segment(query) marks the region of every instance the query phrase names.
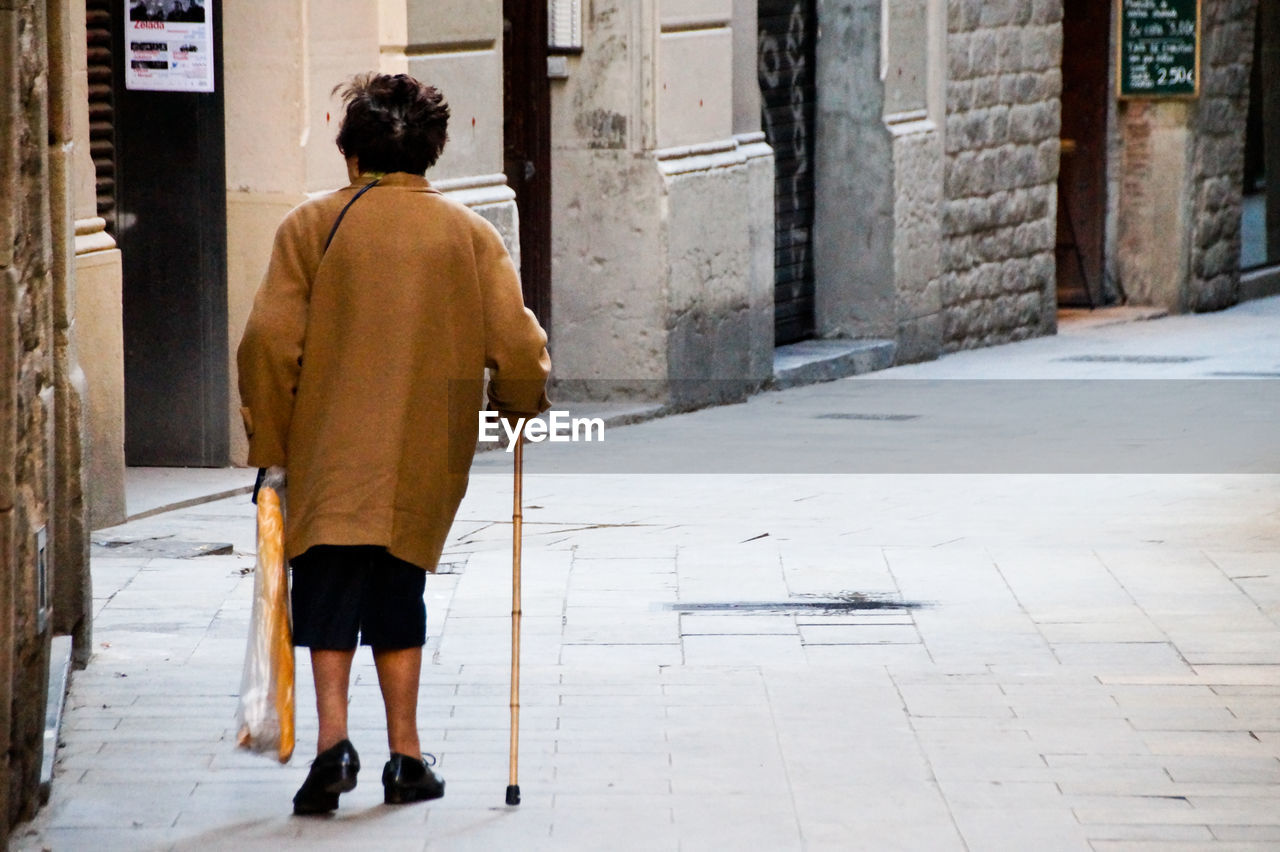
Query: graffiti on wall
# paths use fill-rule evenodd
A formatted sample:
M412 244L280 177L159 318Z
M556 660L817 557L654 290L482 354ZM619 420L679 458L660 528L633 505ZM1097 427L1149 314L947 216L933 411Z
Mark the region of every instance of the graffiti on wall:
M814 0L760 0L758 72L762 96L762 126L775 155L775 340L781 344L812 336L814 291L811 240L813 217L813 137L815 101L814 87L816 19Z

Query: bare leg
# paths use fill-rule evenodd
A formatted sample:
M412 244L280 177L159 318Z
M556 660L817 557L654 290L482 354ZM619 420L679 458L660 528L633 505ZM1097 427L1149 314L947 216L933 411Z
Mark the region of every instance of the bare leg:
M421 751L416 719L418 691L422 659L422 647L388 650L374 649L373 653L386 713L389 746L392 752L419 758Z
M325 751L348 737L348 700L350 671L355 651L311 649L311 658L315 685L319 726L317 753Z

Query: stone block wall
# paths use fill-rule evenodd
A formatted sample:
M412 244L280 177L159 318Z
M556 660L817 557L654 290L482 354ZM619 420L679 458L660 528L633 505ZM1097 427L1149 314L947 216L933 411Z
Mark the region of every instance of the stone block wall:
M894 181L895 187L894 226L895 334L897 363L907 363L937 358L942 343L944 315L941 303L943 235L939 198L945 168L942 154L943 134L931 131L896 135L894 142Z
M49 200L48 114L49 104L45 4L27 1L0 5L0 179L0 372L0 594L0 830L5 831L35 811L43 731L49 633L48 619L40 611L38 563L41 539L51 552L55 535L51 527L52 470L55 464L54 280Z
M816 54L818 95L814 239L815 315L818 336L893 339L899 364L937 357L942 343L941 259L942 255L941 206L944 170L941 65L945 41L946 11L940 0L919 0L890 7L877 0L820 0L817 9L822 28Z
M885 85L880 75L881 31L881 0L820 0L816 10L821 24L816 53L817 114L815 121L815 187L813 241L816 328L819 337L893 338L896 284L894 264L896 200L894 141L884 122Z
M942 303L942 347L944 351L996 344L1054 332L1056 328L1055 259L1056 191L1059 157L1062 29L1062 0L950 0L948 8L948 65L943 216Z
M1203 0L1201 42L1201 91L1199 99L1122 100L1118 113L1120 160L1116 262L1122 284L1130 303L1161 306L1173 312L1213 310L1233 305L1239 295L1240 226L1244 159L1244 135L1258 0Z
M1246 120L1257 8L1257 0L1209 0L1203 4L1201 95L1192 118L1194 141L1191 163L1191 238L1187 308L1194 311L1215 310L1234 304L1238 298L1241 243L1241 211L1244 162L1243 130Z
M671 404L696 406L739 400L760 387L772 372L772 290L756 286L760 280L753 272L752 222L746 215L756 204L745 203L753 190L770 194L773 183L752 185L753 163L772 171L772 159L766 145L762 155L749 159L748 148L732 142L721 151L659 159L667 210L665 250L667 365Z

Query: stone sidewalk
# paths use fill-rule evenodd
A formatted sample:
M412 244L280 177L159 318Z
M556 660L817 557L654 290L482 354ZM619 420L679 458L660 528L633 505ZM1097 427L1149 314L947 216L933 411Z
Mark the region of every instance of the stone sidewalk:
M521 807L505 808L510 554L509 456L483 454L439 572L428 579L429 645L420 701L424 746L436 754L449 791L439 803L384 807L378 778L386 738L370 656L358 654L352 698L352 738L366 763L361 783L331 819L291 818L289 800L305 774L316 730L306 658L299 658L299 751L288 767L235 751L232 727L253 577L252 508L242 496L163 513L95 534L95 658L72 681L50 805L11 837L11 850L318 849L791 850L1108 850L1280 848L1280 475L1263 463L1259 473L1021 474L689 472L567 474L546 471L553 447L532 447L526 482ZM748 404L611 430L605 445L622 469L713 424L728 448L771 455L779 431L821 463L831 421L795 416L814 407L859 413L858 383L894 379L1076 378L1263 379L1280 374L1280 299L1210 315L1085 329L852 380L758 396ZM968 427L927 417L896 421L835 420L859 440L891 427L910 445ZM751 417L739 434L726 420L736 407ZM208 543L230 543L231 553L208 556ZM1157 438L1173 424L1148 424Z

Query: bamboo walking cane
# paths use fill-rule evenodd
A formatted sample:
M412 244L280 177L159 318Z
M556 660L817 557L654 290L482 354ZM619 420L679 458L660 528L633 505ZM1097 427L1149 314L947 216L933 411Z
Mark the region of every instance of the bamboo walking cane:
M506 789L506 805L513 806L520 804L520 793L518 781L519 691L520 633L522 612L521 605L522 484L522 455L523 437L522 432L517 434L514 451L512 583L512 643L511 670L509 783Z

